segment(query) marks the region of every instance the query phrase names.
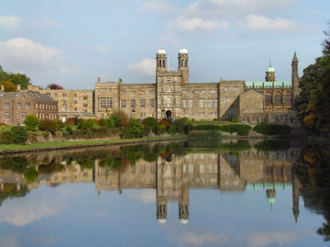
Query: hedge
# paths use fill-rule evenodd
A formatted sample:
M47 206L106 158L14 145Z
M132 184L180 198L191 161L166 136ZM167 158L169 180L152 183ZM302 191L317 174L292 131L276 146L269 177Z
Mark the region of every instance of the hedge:
M236 133L241 136L245 136L248 135L248 134L251 129L252 128L248 125L238 124L233 124L231 125L224 125L220 126L216 125L198 125L193 128L195 130L219 130L224 132L228 132L232 134L232 133Z
M291 127L286 125L273 124L267 123L263 123L255 126L253 130L258 133L268 136L277 135L290 135L291 129Z

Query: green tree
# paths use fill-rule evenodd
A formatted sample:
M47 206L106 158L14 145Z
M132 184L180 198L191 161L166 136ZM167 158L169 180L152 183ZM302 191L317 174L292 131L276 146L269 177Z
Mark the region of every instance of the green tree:
M38 125L39 129L39 130L44 131L48 131L52 133L53 134L55 134L57 130L57 123L54 121L47 119L42 119L44 120L40 120Z
M19 74L21 73L15 74L11 73L10 72L9 79L16 87L19 83L21 85L21 89L27 89L30 81L30 78L28 77L24 74Z
M26 128L22 126L16 126L12 127L11 131L13 135L13 142L16 144L21 144L25 143L28 137L28 134Z
M26 181L31 182L35 182L33 181L37 180L39 174L38 171L36 171L35 167L28 167L25 172L24 175L24 176L26 180Z
M10 81L6 80L8 81L3 81L2 80L1 85L4 85L4 91L7 92L16 92L16 90L17 90L15 85Z
M32 114L28 114L30 115L27 115L25 120L24 121L24 122L26 126L27 130L31 131L35 131L37 128L39 122L38 118L34 115Z

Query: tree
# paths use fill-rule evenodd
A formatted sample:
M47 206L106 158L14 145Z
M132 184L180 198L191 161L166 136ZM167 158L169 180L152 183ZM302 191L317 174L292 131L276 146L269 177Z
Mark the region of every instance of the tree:
M64 89L61 85L54 83L52 83L46 86L48 87L45 88L50 88L52 90L63 90Z
M47 119L42 119L44 120L40 120L38 125L39 129L39 130L44 131L48 131L52 133L53 134L55 134L57 130L57 123L54 121Z
M13 135L13 142L16 144L24 144L28 137L28 134L26 128L22 126L15 126L13 127L12 127L11 131Z
M16 92L16 90L17 90L15 85L10 81L5 81L1 82L1 85L4 85L4 92Z
M326 39L322 42L323 48L323 58L325 62L324 72L320 81L320 86L317 95L315 105L315 112L316 120L315 127L317 132L321 134L326 135L330 132L330 121L329 123L330 115L330 22L328 22L329 27L329 31L325 31Z
M26 126L27 130L31 131L35 131L37 128L39 121L37 117L32 114L28 114L30 115L27 115L24 121L24 122Z
M17 74L10 73L9 78L9 79L16 87L19 83L21 85L21 89L27 89L30 82L30 78L28 77L24 74L17 73Z
M26 180L26 181L31 182L35 182L33 181L37 180L39 174L38 171L36 171L35 167L28 167L25 172L24 175L24 176Z

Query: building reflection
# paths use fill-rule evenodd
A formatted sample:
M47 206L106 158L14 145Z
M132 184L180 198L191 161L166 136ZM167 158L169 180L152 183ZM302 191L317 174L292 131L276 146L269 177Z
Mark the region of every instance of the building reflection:
M294 217L297 222L299 214L299 190L302 186L293 171L299 154L299 149L290 148L284 151L276 151L262 152L252 148L246 151L238 151L221 154L217 153L189 152L185 155L177 155L165 150L155 161L151 162L141 159L133 165L126 162L117 167L111 167L104 165L104 160L96 159L92 170L73 161L69 165L64 161L59 162L61 168L48 174L40 173L37 181L33 183L26 183L24 176L8 170L1 170L0 191L5 191L6 184L16 185L16 191L20 190L21 186L25 186L29 190L36 188L42 183L52 187L67 183L95 183L95 189L99 195L103 191L117 191L121 194L124 189L139 188L152 188L156 190L156 217L160 225L166 224L169 204L175 202L178 206L178 219L183 226L188 224L190 215L189 204L189 190L195 188L208 188L217 190L221 193L231 193L249 190L265 190L265 197L271 206L276 201L276 190L292 189L292 208Z

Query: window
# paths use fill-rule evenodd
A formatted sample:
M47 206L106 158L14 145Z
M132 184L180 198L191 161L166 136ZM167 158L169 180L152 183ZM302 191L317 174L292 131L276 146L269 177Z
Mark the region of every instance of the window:
M54 96L57 97L58 97L58 93L55 93Z
M145 90L140 90L140 94L145 94Z
M39 108L39 104L37 103L36 102L35 108L38 109Z
M88 107L88 104L83 104L83 107Z
M238 91L238 87L236 85L234 88L234 91Z
M193 101L194 100L191 99L187 100L188 106L188 108L192 108L193 106Z
M249 119L248 117L243 117L243 121L245 122L250 120Z
M150 90L150 94L155 94L155 91L154 90Z
M62 105L62 110L66 110L67 105L65 100L64 102L63 100Z
M291 104L291 94L286 94L285 97L285 104Z
M272 95L266 95L265 100L267 105L272 104Z
M229 87L224 87L224 91L228 91L229 89Z
M141 173L145 173L145 165L141 165Z
M276 94L275 97L275 103L277 104L281 104L282 97L281 94Z
M205 106L205 100L204 99L200 99L199 102L199 107L200 107L204 108Z
M5 113L4 116L5 121L6 120L10 120L10 113Z
M22 108L22 104L20 103L18 103L17 106L18 109L21 109Z
M194 90L194 93L200 93L200 90Z
M182 107L185 108L187 107L187 100L182 100Z
M126 94L126 92L127 91L123 90L122 89L121 94Z
M66 97L67 96L66 93L62 93L62 97Z
M183 93L188 93L188 90L183 90Z
M172 88L168 87L166 87L165 90L165 92L172 92Z
M103 88L102 87L101 92L106 92L106 90L107 89Z
M202 92L200 93L206 93L206 90L204 89L200 91Z
M140 102L140 106L141 108L145 108L145 100L143 98Z
M121 103L121 108L126 108L126 100L122 100Z
M200 164L200 172L201 174L205 173L205 165L204 164Z
M151 99L150 102L150 107L153 108L155 107L155 99Z
M74 111L77 111L77 108L74 108Z
M210 90L210 93L217 93L217 90L213 89L214 90Z
M84 96L83 99L84 100L88 100L88 96Z
M141 113L140 116L142 118L146 117L146 114L145 113Z
M131 173L135 173L135 166L131 166Z
M26 117L26 113L21 113L21 120L25 120Z
M191 164L189 164L188 169L189 173L193 173L193 165Z
M26 103L26 109L30 109L30 103Z
M100 108L103 109L108 108L112 108L112 99L111 97L108 97L104 98L100 98Z
M210 113L210 115L209 113L210 117L216 117L216 113Z
M10 103L5 103L4 105L4 109L10 109Z
M205 114L204 113L200 113L200 117L204 117Z
M136 106L136 101L135 100L131 100L131 108L135 108Z
M167 83L171 83L172 82L172 78L168 77L167 76L166 81Z
M77 101L75 99L74 104L77 104Z
M131 94L135 94L135 90L131 90L130 93Z
M74 94L74 97L77 97L77 94Z
M218 107L218 100L216 99L209 99L208 102L208 107L213 108Z
M229 99L230 98L229 95L225 95L225 99Z

